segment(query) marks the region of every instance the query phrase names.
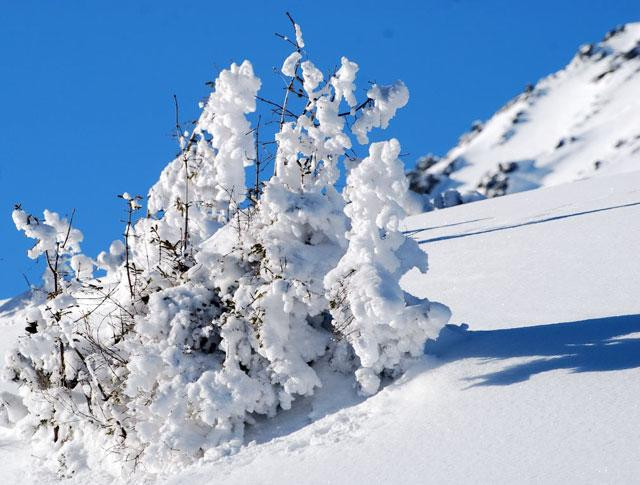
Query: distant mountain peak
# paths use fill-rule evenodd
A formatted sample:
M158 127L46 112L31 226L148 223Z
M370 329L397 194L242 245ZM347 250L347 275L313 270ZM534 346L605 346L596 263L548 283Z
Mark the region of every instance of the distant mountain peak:
M599 43L581 45L567 66L531 85L503 106L486 122L474 121L470 131L461 136L457 145L441 158L432 156L421 159L414 170L408 174L413 190L436 198L453 189L463 194L477 192L490 197L562 183L603 174L623 172L640 169L640 23L629 23L610 30Z

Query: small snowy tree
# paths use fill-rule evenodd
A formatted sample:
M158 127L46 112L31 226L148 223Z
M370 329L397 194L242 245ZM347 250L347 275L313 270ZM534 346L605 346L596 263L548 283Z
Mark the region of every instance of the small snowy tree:
M160 240L189 244L196 246L211 236L220 227L231 219L245 198L245 167L250 166L255 158L255 147L250 124L245 115L256 111L256 95L261 85L260 79L255 76L250 62L245 60L241 65L232 64L229 69L223 70L215 81L215 88L205 103L201 103L202 112L191 133L182 130L176 121L181 152L163 171L158 181L149 191L148 209L151 214L164 213L160 222L149 222L156 227L156 233ZM141 224L141 232L147 232L149 225Z
M43 220L25 212L20 206L16 206L12 215L16 228L24 232L25 236L36 240L35 244L28 252L28 256L32 259L38 259L41 255L45 257L47 268L44 275L44 288L55 296L62 291L66 280L75 273L76 278L90 278L93 273L93 264L91 260L80 253L80 243L83 238L82 233L71 226L71 222L61 218L57 213L45 210Z
M20 398L29 413L17 424L20 432L29 438L66 475L72 474L97 456L89 458L81 451L85 443L105 444L105 435L110 434L120 443L126 436L122 415L123 409L118 401L119 389L123 377L122 368L123 359L117 349L117 341L122 339L124 331L121 325L107 319L114 311L103 313L103 309L114 305L106 303L111 294L92 277L93 261L79 252L82 233L56 214L46 210L42 221L18 208L13 211L13 218L18 228L37 241L28 254L33 258L44 256L47 266L44 277L44 292L36 291L23 314L27 323L26 336L19 339L15 348L6 357L8 377L24 384L20 388ZM81 305L83 301L99 302L90 307ZM15 409L19 400L4 398L5 403L14 402Z

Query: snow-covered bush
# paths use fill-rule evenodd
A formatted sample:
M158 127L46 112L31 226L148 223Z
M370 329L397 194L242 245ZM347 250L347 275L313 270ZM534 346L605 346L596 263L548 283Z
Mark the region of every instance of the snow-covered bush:
M428 260L415 241L404 236L399 229L400 223L415 202L408 190L408 181L404 176L402 163L398 158L401 146L396 139L370 145L369 156L349 173L344 197L349 201L345 211L351 222L351 229L348 234L349 246L336 268L325 277L335 330L350 343L359 361L356 376L364 394L374 394L380 386L379 375L384 372L392 375L402 369L408 358L420 356L427 337L435 336L449 316L446 307L413 297L402 290L399 284L400 277L414 266L426 273Z
M45 210L43 220L25 212L20 206L16 206L12 214L13 220L17 229L23 231L26 237L37 240L35 245L28 251L28 255L32 260L44 256L47 266L43 279L44 283L43 289L56 295L66 286L65 280L68 280L72 273L76 274L76 279L87 276L91 277L93 270L93 264L90 259L80 253L80 243L83 239L82 233L71 226L71 221L60 218L59 214Z
M81 232L71 226L71 222L46 210L42 221L17 207L12 214L16 226L37 242L28 254L33 258L43 255L47 265L42 289L34 292L30 304L22 313L27 325L25 337L19 339L16 347L6 358L6 373L9 378L21 383L20 394L22 400L3 398L9 417L23 406L29 411L17 424L20 431L34 442L38 455L46 457L65 474L70 474L91 463L100 464L101 456L87 454L86 445L111 447L122 443L126 437L126 409L120 397L126 361L118 346L131 327L127 315L131 316L136 311L134 306L118 295L119 287L113 283L105 285L92 277L94 262L80 253Z
M209 237L223 224L231 218L245 198L245 167L252 165L255 155L255 146L250 124L245 115L256 111L256 96L262 82L255 76L250 62L245 61L240 65L232 64L230 68L223 70L215 81L215 88L206 102L201 104L202 112L191 133L178 133L181 152L179 156L164 169L158 181L149 191L148 210L152 215L164 210L162 220L156 223L157 233L162 240L175 241L182 240L196 246ZM146 225L139 229L148 230Z
M282 36L296 47L281 66L288 83L284 102L276 105L274 174L252 189L249 202L244 168L259 160L261 142L246 116L255 111L261 83L248 60L221 72L198 120L186 132L176 123L180 152L149 191L147 215L136 220L141 198L122 194L128 216L123 241L115 241L93 261L79 252L82 236L70 223L47 211L43 223L18 209L13 213L16 226L37 241L29 256L45 255L50 266L42 287L23 314L29 326L6 364L9 377L21 383L20 399L4 399L3 421L13 423L36 443L47 461L68 475L85 467L109 467L117 474L138 466L154 472L233 451L242 444L244 428L258 415L272 416L301 396L309 396L323 384L315 368L320 361L330 361L336 369L355 373L360 392L371 395L378 389L381 375L396 376L448 319L445 307L413 298L400 289L399 278L414 266L426 271L426 255L399 231L399 222L414 208L395 140L370 145L369 156L360 162L352 147L352 136L365 145L372 128L386 128L396 111L407 103L409 94L403 82L371 86L364 101L357 102L355 80L359 65L343 57L337 70L326 77L305 55L301 28L294 22L295 40ZM342 163L351 167L345 191L336 190ZM93 278L94 265L106 273Z

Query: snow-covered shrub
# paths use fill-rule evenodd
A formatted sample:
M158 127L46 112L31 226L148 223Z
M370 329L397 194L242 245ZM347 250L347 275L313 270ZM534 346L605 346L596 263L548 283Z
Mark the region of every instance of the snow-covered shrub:
M426 271L426 258L415 242L404 237L397 227L406 213L415 209L398 155L398 141L371 144L369 157L360 162L353 151L352 136L364 145L372 128L385 128L397 110L408 102L408 89L399 81L389 86L373 85L360 103L356 97L357 64L343 57L337 70L327 77L305 56L301 29L295 22L295 48L281 68L289 83L283 105L275 104L279 129L275 135L274 174L254 189L248 203L244 168L259 160L259 141L246 116L255 111L260 82L248 60L222 71L192 130L185 131L176 122L180 151L150 190L147 215L135 221L141 198L122 194L128 216L124 240L115 242L94 261L80 254L81 233L48 211L42 224L19 210L13 214L17 227L38 240L30 256L55 254L56 265L45 278L45 288L23 313L29 329L7 361L8 376L22 383L20 394L27 416L16 403L5 417L33 439L48 461L68 475L84 467L112 467L117 474L138 466L154 472L232 451L242 444L244 429L258 415L272 416L282 409L289 409L298 396L310 396L322 383L315 369L321 359L344 371L355 372L361 391L369 395L378 390L380 375L397 375L447 319L443 307L413 298L401 290L398 279L412 266ZM351 166L347 187L341 195L336 188L342 162ZM93 264L107 273L99 278L92 277Z
M80 253L81 232L71 226L71 222L46 210L42 221L16 207L13 213L14 223L29 237L36 239L36 244L29 252L30 257L44 256L47 264L42 291L35 291L30 304L22 313L27 325L26 336L19 339L15 348L6 357L8 377L21 383L20 396L28 412L17 424L20 431L31 439L39 452L68 475L93 461L97 465L100 461L99 455L89 456L84 448L87 443L99 446L121 445L126 437L124 421L128 418L120 397L126 362L117 345L131 328L122 312L132 315L136 309L121 298L118 304L117 285L103 285L92 277L93 261ZM4 402L15 412L18 400L5 397Z
M159 180L149 191L148 210L152 215L164 211L161 221L155 223L159 237L163 240L174 242L184 239L195 246L209 237L223 224L229 220L245 198L245 167L250 166L255 158L254 138L251 134L251 126L245 115L256 111L256 95L261 85L260 79L255 76L250 62L246 60L240 65L233 63L229 69L223 70L215 81L215 88L205 103L201 103L202 112L191 133L178 133L181 151L180 155L163 170ZM148 230L146 224L141 229Z
M32 259L38 259L41 255L45 257L47 268L44 275L44 289L56 295L64 288L65 282L75 273L77 279L81 277L91 277L93 273L93 264L90 259L80 253L80 243L83 239L82 233L71 226L71 221L62 218L56 213L45 210L43 221L21 209L18 205L11 214L17 229L23 231L26 237L37 240L35 244L28 252L28 256Z
M325 277L333 319L333 326L340 335L350 343L359 361L356 377L364 394L373 394L378 390L380 383L379 375L384 372L393 374L402 369L408 358L421 355L426 339L436 335L449 316L446 308L438 304L431 304L427 299L419 300L403 291L399 284L400 277L414 266L425 273L427 269L427 258L415 241L404 236L399 229L400 222L411 209L413 199L408 189L408 181L404 175L402 162L398 158L401 146L396 139L370 145L369 156L349 173L345 195L350 204L344 209L351 221L351 229L348 234L348 249L336 268Z

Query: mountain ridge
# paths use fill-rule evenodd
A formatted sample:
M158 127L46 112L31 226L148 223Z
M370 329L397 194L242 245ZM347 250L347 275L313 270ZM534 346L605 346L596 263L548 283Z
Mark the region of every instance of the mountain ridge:
M640 167L640 22L622 25L608 32L601 42L582 45L566 67L541 79L505 104L486 122L474 122L470 131L461 136L457 145L441 158L431 155L419 159L416 168L408 173L413 190L435 198L453 189L463 195L440 204L446 206L466 201L475 190L488 198L563 183L598 175L631 171Z

